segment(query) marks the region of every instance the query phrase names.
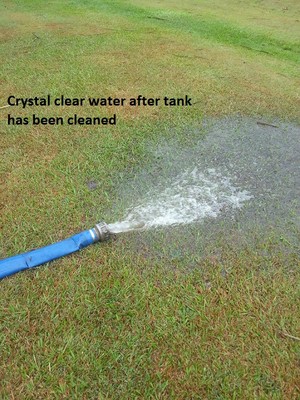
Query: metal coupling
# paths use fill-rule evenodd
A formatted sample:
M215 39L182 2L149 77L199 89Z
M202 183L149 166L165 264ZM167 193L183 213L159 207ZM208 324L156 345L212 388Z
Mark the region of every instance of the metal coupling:
M102 221L95 225L95 231L99 241L101 242L109 240L111 236L111 234L106 223Z

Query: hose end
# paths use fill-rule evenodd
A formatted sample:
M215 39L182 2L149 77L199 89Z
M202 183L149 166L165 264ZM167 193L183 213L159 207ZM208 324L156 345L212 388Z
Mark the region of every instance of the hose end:
M106 223L102 221L95 225L95 231L99 241L102 242L110 240L111 234Z

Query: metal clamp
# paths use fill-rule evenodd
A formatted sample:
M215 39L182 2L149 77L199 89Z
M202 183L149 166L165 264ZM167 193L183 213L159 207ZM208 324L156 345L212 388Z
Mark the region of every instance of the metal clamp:
M102 221L95 225L95 231L100 242L106 241L110 239L111 235L111 233L109 232L107 224L104 222Z

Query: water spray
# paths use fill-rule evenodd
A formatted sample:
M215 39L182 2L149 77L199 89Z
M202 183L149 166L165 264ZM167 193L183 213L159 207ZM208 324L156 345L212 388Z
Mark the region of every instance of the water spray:
M244 202L252 198L249 192L245 190L241 190L233 185L230 178L212 168L204 171L196 167L184 171L175 177L165 189L147 193L145 198L139 203L127 210L122 221L118 221L108 225L104 222L97 223L94 228L84 231L57 243L19 255L14 256L0 261L0 279L26 269L35 267L80 250L94 243L107 241L111 236L122 232L139 231L183 224L188 224L203 220L205 218L216 218L225 209L240 209Z
M108 241L113 233L109 229L108 225L104 222L100 222L93 228L79 233L59 242L37 249L25 253L0 260L0 279L4 278L8 276L27 269L36 267L56 259L76 252L94 243Z

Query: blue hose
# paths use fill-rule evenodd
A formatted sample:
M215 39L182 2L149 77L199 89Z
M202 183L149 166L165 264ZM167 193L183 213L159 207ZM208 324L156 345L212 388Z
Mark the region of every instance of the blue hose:
M100 240L99 233L96 228L84 231L59 242L34 250L25 253L1 260L0 261L0 279L4 278L8 276L27 269L32 268L80 250Z

